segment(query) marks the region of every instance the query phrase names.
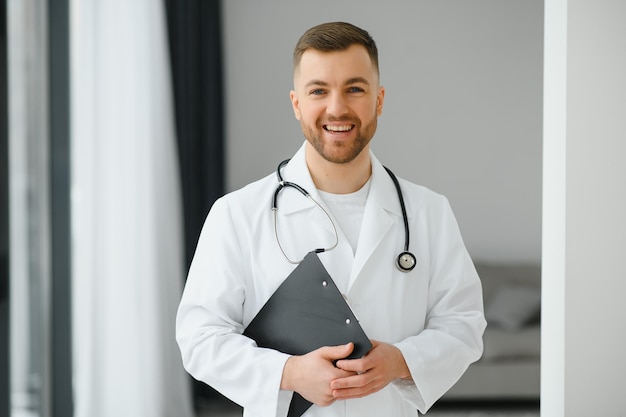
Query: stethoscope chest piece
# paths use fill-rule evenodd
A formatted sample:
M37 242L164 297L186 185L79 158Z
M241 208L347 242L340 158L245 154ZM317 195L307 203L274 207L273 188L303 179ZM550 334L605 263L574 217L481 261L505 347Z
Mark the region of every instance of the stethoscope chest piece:
M416 262L416 258L412 253L405 251L400 254L397 259L396 265L400 271L404 272L408 272L414 269Z

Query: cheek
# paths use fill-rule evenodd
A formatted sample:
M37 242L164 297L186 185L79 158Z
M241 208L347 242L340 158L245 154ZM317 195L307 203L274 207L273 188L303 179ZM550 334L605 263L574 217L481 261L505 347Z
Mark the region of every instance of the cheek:
M380 115L382 111L382 106L377 105L377 103L370 102L365 105L361 106L357 111L359 116L363 121L373 119Z
M298 120L309 123L314 123L318 119L323 116L324 112L322 106L316 106L306 105L308 106L300 107L299 112L299 116Z

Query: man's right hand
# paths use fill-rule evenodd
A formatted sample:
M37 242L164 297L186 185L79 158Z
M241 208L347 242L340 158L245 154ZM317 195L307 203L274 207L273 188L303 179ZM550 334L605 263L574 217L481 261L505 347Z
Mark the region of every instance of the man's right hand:
M284 367L281 383L281 389L294 391L299 393L303 397L310 402L319 406L328 406L334 402L333 391L330 387L330 383L338 378L355 375L356 373L339 369L334 366L334 361L345 358L351 353L354 348L354 343L349 343L345 345L327 347L323 347L301 356L293 356L288 359Z

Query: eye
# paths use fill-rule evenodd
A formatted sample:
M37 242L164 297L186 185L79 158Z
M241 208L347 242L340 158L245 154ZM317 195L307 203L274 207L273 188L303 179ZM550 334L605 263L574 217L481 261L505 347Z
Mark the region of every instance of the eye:
M309 92L310 95L321 95L325 93L325 90L321 89L314 89Z
M356 86L352 86L348 88L348 92L351 93L363 93L365 90L363 88Z

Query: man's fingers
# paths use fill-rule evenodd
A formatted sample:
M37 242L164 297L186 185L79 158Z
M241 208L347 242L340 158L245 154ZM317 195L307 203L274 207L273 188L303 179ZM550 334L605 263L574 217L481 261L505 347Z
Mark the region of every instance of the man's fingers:
M323 357L329 360L335 360L342 359L348 356L352 352L354 348L354 344L351 342L345 345L333 346L329 346L320 348L320 352Z
M363 373L367 371L367 369L364 369L364 363L363 359L353 359L351 360L341 360L336 362L336 367L346 371L354 372L359 373Z

